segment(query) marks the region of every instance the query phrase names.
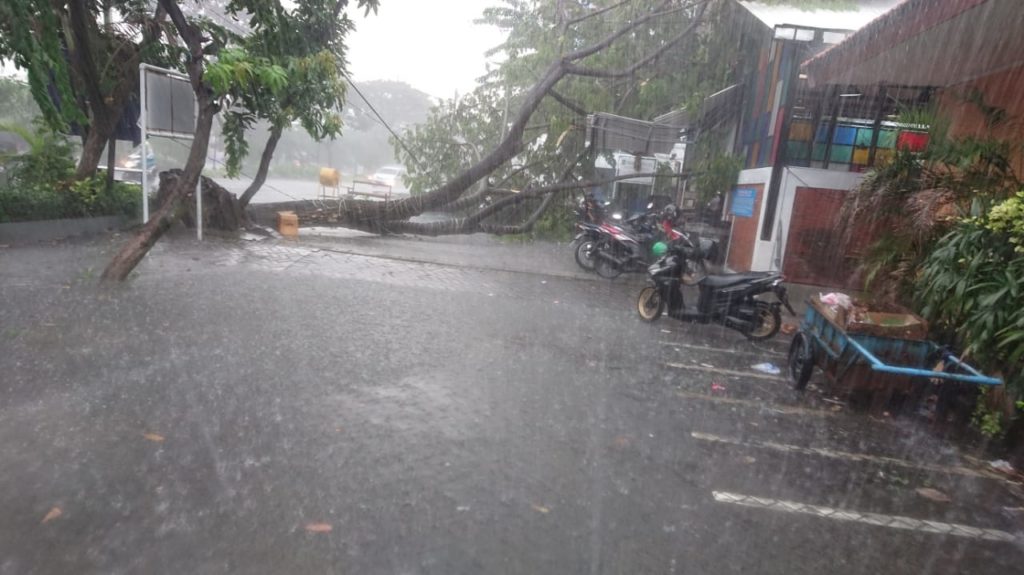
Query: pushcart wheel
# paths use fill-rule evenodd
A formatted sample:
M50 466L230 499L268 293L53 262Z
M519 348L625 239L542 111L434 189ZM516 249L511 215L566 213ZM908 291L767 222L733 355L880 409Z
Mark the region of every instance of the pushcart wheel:
M789 350L788 359L790 374L794 382L794 388L802 391L806 386L812 374L815 362L814 353L814 349L809 338L802 332L797 332L794 337Z

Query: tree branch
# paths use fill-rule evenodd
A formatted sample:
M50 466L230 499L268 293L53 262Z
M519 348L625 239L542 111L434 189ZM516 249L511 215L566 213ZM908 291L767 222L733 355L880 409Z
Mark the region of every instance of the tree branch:
M606 7L577 17L566 21L563 25L563 30L565 30L569 27L582 22L591 18L599 16L633 1L634 0L623 0L617 3Z
M538 81L525 96L524 102L516 114L506 135L489 154L451 180L433 191L394 202L368 202L360 207L355 216L349 218L349 223L358 226L361 220L391 221L407 219L430 209L437 209L457 199L474 183L514 157L520 145L527 123L543 99L558 82L567 75L567 68L571 63L597 53L611 45L616 40L649 21L686 9L689 5L666 9L673 2L664 0L656 10L623 26L595 44L575 51L552 63Z
M253 180L239 199L239 205L244 209L266 181L270 163L282 134L283 126L279 125L275 123L272 127L267 141L262 152L259 167Z
M553 193L545 196L540 205L523 223L516 225L505 225L481 223L480 226L481 231L498 235L508 235L528 233L539 219L546 211L556 196L557 195Z
M589 112L568 99L556 90L552 89L549 94L554 100L566 107L578 115L585 116L589 115Z
M704 4L695 18L685 29L656 50L642 59L623 69L610 71L584 67L572 64L568 65L568 73L574 76L604 78L615 78L629 76L641 68L654 61L685 38L690 35L700 22L707 5Z
M578 61L597 53L607 48L619 38L630 32L649 21L680 11L686 8L685 6L664 10L662 8L671 4L671 2L667 0L660 5L656 11L637 19L613 32L598 42L590 46L582 48L563 56L563 61L567 63Z

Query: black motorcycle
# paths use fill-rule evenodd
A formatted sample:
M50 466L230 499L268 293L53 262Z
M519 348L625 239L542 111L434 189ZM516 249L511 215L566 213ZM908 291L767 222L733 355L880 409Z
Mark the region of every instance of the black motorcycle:
M664 313L679 320L704 324L719 323L736 330L752 340L766 340L776 335L781 327L780 307L784 306L791 314L796 315L788 300L787 291L780 274L769 272L742 273L719 275L705 275L700 272L707 253L685 236L671 245L665 255L648 267L649 285L640 292L637 302L638 311L642 320L650 322L657 320ZM682 288L685 280L699 288L699 298L696 306L686 306ZM769 303L754 297L772 291L778 301Z
M600 202L588 193L581 199L576 208L576 219L575 228L577 233L572 242L576 263L583 269L589 271L593 271L595 266L594 253L594 247L601 236L601 223L604 219L604 209Z

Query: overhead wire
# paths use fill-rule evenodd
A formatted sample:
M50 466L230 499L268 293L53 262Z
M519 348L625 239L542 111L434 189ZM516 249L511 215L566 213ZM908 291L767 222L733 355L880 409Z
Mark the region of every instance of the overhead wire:
M387 122L381 115L369 100L362 92L345 71L341 71L341 73L348 83L370 109L373 114L409 155L414 160L418 167L422 168L423 164L416 155L399 135Z
M313 201L311 200L296 197L268 183L264 182L263 186L272 190L295 201ZM226 167L226 163L217 159L207 156L207 160L212 160L215 164L219 164ZM188 150L189 146L171 138L172 142ZM239 174L249 179L254 179L254 177L240 170Z

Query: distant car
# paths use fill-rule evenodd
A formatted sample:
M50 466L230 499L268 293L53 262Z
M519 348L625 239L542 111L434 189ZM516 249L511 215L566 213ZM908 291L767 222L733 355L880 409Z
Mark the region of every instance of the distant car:
M143 171L147 174L148 178L152 181L156 177L157 171L157 164L155 155L151 149L147 147L146 168L143 170L142 165L142 159L141 146L139 146L115 165L115 180L130 182L141 182Z
M404 190L405 188L403 178L407 172L403 166L386 166L381 168L369 177L370 181L377 184L391 187L393 191Z

